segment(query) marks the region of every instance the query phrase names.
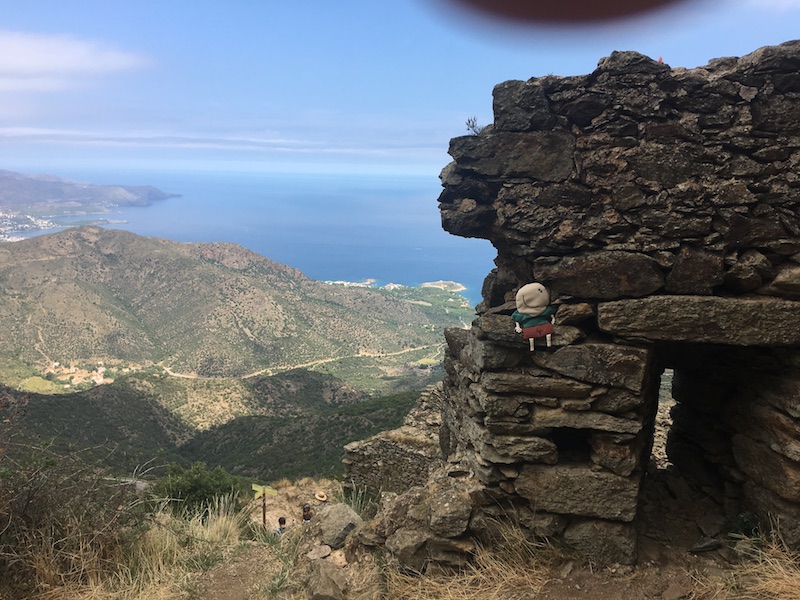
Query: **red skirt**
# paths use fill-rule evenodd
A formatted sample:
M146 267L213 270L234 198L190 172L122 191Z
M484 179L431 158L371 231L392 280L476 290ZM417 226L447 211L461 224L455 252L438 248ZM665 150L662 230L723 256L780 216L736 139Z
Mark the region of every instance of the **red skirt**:
M550 323L546 323L544 324L525 328L524 327L522 331L524 339L539 338L554 333L554 326Z

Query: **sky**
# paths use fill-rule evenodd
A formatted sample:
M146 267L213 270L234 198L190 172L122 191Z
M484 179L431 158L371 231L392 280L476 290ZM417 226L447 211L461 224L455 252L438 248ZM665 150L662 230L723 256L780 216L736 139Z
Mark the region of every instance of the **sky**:
M491 122L492 87L504 80L591 73L600 59L617 50L635 50L675 67L696 67L720 56L741 56L759 48L800 37L800 0L688 0L641 17L581 26L520 25L478 17L445 0L71 0L0 0L0 169L68 176L73 170L137 168L191 171L437 175L448 162L448 139L468 133L464 122L474 116L480 125Z

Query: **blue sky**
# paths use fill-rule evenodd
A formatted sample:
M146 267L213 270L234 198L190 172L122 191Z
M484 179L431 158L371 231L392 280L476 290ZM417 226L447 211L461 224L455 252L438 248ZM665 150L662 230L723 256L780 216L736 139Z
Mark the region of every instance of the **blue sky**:
M698 67L719 56L740 56L761 47L800 37L800 0L690 0L648 16L588 27L525 27L481 20L435 0L295 0L125 0L0 0L0 168L68 176L71 169L153 168L195 170L419 174L435 176L449 160L446 152L449 138L466 133L465 120L474 115L483 125L491 121L491 88L500 81L546 75L573 75L591 72L601 58L616 50L636 50L676 67Z

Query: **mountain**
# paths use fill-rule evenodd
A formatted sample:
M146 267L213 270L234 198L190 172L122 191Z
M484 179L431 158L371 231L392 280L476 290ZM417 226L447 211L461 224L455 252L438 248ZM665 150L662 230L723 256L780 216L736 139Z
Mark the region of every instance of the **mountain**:
M178 194L166 193L152 186L100 185L83 183L64 179L49 175L28 175L4 170L0 170L0 212L40 216L60 216L105 213L113 206L146 206L160 200L178 196Z
M180 243L87 225L0 246L0 341L5 358L42 370L53 369L55 364L92 369L102 362L104 369L135 370L157 363L168 371L191 377L239 377L273 373L299 367L317 368L356 382L361 389L385 391L395 377L418 383L417 389L430 382L424 378L441 359L442 328L470 322L474 314L463 297L435 287L384 289L329 284L312 280L297 270L230 243Z

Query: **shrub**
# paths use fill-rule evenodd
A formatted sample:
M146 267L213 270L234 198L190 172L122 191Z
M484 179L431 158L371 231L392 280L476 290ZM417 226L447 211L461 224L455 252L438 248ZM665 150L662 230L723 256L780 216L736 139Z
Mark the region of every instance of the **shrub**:
M480 135L484 131L485 127L478 124L477 117L473 116L466 120L466 126L469 133L473 135Z
M230 474L220 467L209 470L203 462L195 462L188 470L176 464L169 465L166 475L156 481L152 487L152 493L157 498L167 500L170 506L174 509L187 512L197 512L214 503L215 499L228 496L236 498L246 498L248 488L242 479Z
M107 477L83 462L79 453L58 456L47 447L15 448L14 459L7 454L0 455L0 571L3 575L0 596L4 593L10 598L28 598L45 589L67 585L85 585L116 568L122 549L129 541L137 526L131 500L134 494L129 486ZM8 447L7 442L0 452Z

